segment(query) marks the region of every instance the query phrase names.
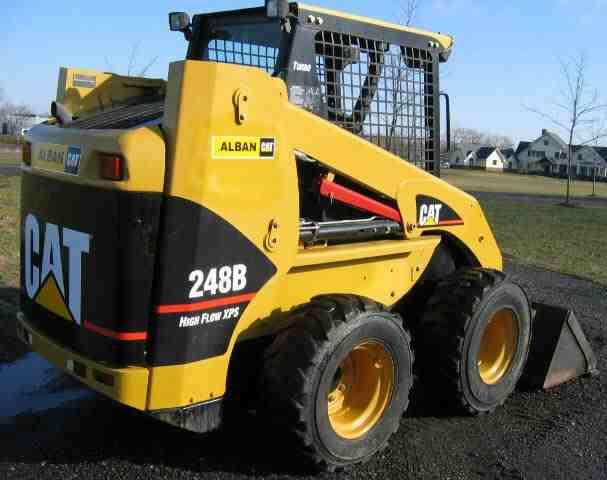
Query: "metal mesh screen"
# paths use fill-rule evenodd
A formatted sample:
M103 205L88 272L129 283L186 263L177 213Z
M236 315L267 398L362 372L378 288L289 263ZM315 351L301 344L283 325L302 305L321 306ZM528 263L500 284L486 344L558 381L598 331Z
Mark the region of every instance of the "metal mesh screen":
M208 59L212 61L258 67L265 70L270 74L274 73L278 55L278 48L266 45L262 45L251 43L216 39L212 39L208 45Z
M346 34L324 31L316 35L316 65L329 120L416 165L426 170L434 171L438 157L436 149L438 145L436 132L434 59L430 52L422 49L390 44Z

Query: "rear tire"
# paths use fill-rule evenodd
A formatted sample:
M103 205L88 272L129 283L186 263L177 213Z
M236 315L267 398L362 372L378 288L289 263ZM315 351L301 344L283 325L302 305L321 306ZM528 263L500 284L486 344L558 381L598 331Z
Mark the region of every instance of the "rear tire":
M441 243L436 248L426 269L423 273L421 277L411 290L396 306L395 310L406 317L410 328L418 326L424 313L426 305L435 290L438 283L446 278L456 270L455 262L450 250L445 244Z
M410 347L410 338L403 328L400 317L384 311L375 303L355 296L337 295L318 297L294 314L293 326L280 333L266 352L261 382L262 399L260 409L268 421L294 442L295 450L318 469L331 470L367 460L386 445L389 438L398 428L401 416L407 408L412 379L413 356Z
M480 268L458 272L439 284L434 294L429 301L420 328L420 355L423 381L444 397L471 414L487 413L504 403L515 387L521 375L528 355L531 333L531 309L525 292L517 285L508 281L502 272Z

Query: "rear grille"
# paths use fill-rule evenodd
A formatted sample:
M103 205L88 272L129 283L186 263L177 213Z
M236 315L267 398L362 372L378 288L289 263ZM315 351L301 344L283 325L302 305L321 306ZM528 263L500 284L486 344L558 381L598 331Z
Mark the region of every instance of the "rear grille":
M76 120L67 125L68 128L87 129L122 129L131 128L161 118L164 112L164 99L135 105L123 105Z

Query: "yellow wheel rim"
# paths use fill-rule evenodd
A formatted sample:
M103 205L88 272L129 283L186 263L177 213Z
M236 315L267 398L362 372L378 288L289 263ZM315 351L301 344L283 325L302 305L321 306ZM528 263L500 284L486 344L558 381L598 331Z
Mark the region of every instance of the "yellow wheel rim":
M350 352L340 365L335 374L330 392L327 399L329 420L334 431L340 436L347 439L355 439L361 437L373 427L380 420L390 401L394 387L394 363L391 356L380 343L373 341L368 341L357 346Z
M517 349L518 329L513 312L509 309L502 309L495 313L485 328L482 337L477 360L478 367L481 378L485 384L496 384L505 376L511 364Z

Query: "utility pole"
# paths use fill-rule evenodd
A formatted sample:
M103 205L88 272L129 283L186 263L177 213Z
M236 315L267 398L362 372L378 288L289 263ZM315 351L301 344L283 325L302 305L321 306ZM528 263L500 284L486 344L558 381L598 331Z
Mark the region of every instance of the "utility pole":
M440 92L440 96L442 96L445 98L446 116L446 131L447 149L447 153L450 153L451 147L451 126L450 103L450 99L449 95L445 92Z
M593 183L592 192L591 196L596 196L596 180L597 170L596 161L595 164L593 166Z

